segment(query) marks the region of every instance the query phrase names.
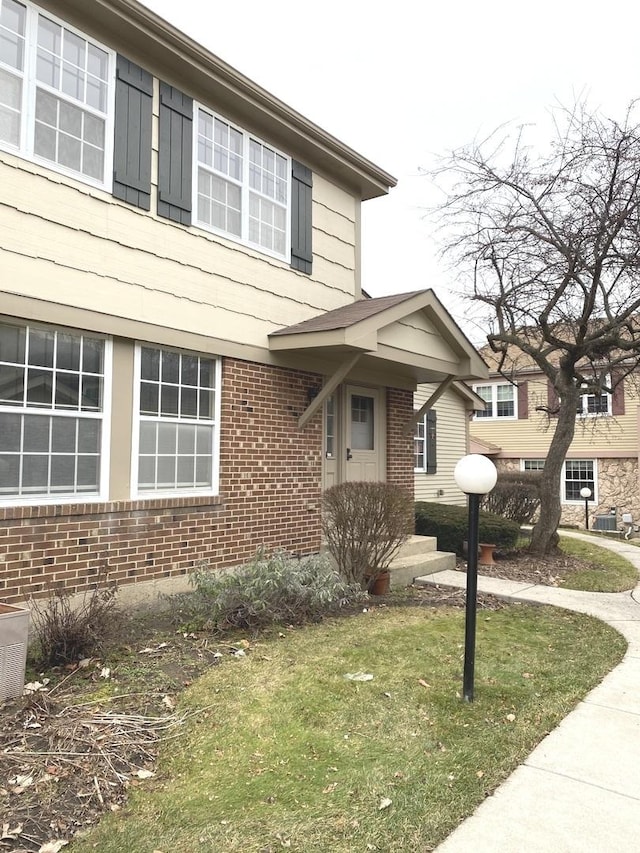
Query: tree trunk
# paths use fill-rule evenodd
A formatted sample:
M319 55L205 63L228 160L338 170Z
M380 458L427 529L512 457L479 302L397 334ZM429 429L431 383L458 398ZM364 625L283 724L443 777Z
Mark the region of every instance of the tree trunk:
M579 398L578 390L570 379L566 382L560 382L564 387L558 389L560 393L560 406L555 430L540 479L540 488L541 502L539 519L533 529L529 552L543 556L556 550L559 539L557 531L561 515L561 480L564 461L575 432L577 407Z

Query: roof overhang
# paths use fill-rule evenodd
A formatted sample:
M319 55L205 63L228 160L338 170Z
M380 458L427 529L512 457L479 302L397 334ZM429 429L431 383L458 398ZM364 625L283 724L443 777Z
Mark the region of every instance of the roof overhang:
M469 452L471 453L483 455L491 457L499 455L501 452L501 447L495 445L490 442L482 440L470 434L469 440L470 446Z
M343 362L351 355L360 354L359 368L373 370L390 377L395 375L410 379L416 384L442 381L448 377L453 381L488 379L488 368L477 351L451 317L431 289L409 293L358 301L269 334L269 348L274 352L311 356L328 362Z
M271 143L291 152L313 169L339 180L358 194L362 200L385 195L396 183L395 178L313 123L136 0L39 0L42 6L63 17L86 32L126 53L127 57L143 66L161 79L183 89L198 100L210 104L247 129L268 139Z

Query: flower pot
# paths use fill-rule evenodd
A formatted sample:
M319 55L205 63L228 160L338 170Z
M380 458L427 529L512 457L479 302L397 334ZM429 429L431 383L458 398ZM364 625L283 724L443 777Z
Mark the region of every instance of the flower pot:
M374 574L368 585L368 592L372 595L384 595L390 592L390 572L387 570Z
M30 615L28 609L0 602L0 702L21 696L24 684Z

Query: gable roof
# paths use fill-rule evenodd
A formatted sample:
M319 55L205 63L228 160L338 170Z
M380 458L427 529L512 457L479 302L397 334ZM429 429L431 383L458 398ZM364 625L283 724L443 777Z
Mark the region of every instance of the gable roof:
M410 293L398 294L375 298L364 298L293 325L273 332L271 336L291 335L350 328L364 320L382 314L389 309L405 302L410 298L427 291L416 291Z
M431 289L427 289L371 299L362 299L269 334L270 350L275 351L303 351L320 353L363 353L372 364L385 362L388 369L410 376L417 382L438 381L450 375L457 380L487 378L487 367L475 348L454 321Z

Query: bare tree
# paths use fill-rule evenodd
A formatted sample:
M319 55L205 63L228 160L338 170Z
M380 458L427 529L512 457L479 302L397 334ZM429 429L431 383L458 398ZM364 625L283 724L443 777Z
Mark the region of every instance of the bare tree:
M561 511L560 486L563 463L575 433L577 408L583 394L611 393L640 363L640 125L634 122L634 104L621 123L589 111L583 106L555 112L553 140L545 153L536 156L525 144L522 129L515 139L494 137L452 153L434 175L448 184L447 198L438 209L446 229L445 252L451 253L464 278L464 293L483 307L487 339L502 374L510 378L517 360L538 366L555 391L549 413L555 426L541 479L542 499L540 515L532 536L531 551L542 554L555 548Z

